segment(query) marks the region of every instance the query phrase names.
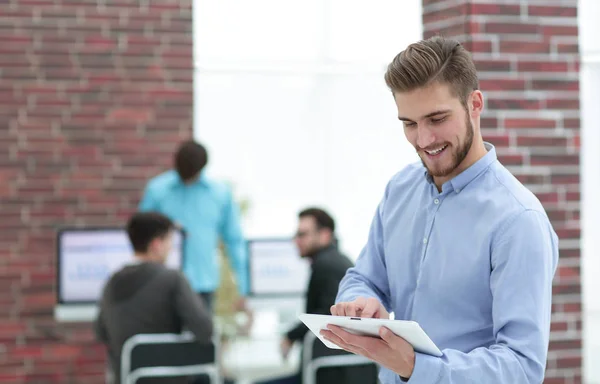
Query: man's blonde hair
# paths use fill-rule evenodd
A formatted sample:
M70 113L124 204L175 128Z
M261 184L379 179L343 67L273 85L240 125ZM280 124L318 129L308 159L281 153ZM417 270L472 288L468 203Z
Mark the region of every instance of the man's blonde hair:
M470 53L456 40L436 36L409 45L406 49L398 54L388 66L385 76L386 83L393 93L406 92L423 87L435 82L449 85L452 93L459 98L462 104L466 107L468 96L479 87L476 69Z

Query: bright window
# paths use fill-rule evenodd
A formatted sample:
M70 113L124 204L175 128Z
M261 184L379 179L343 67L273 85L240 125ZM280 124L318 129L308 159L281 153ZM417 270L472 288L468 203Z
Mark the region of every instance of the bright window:
M314 204L325 207L335 216L342 248L351 257L356 258L366 240L371 219L389 178L408 163L417 160L415 152L405 140L390 92L386 88L383 77L387 63L409 43L422 37L420 1L377 0L369 2L333 0L260 0L251 2L238 0L197 0L194 4L196 74L195 79L195 137L208 146L210 158L209 171L213 176L231 181L235 185L237 195L250 201L251 208L245 219L245 232L250 236L290 236L294 233L298 209Z

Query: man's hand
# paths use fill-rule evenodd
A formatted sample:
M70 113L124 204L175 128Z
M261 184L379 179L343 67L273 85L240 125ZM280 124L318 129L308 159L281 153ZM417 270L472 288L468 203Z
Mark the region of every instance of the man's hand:
M343 302L333 305L330 309L333 316L345 316L369 318L374 318L389 319L389 314L383 305L375 298L370 298L360 297L351 302Z
M283 358L286 359L288 355L293 344L287 337L285 337L281 340L280 347L280 351L282 355Z
M361 355L393 371L403 378L410 378L414 369L415 359L415 353L413 347L402 338L396 335L386 327L382 327L379 333L382 339L366 336L358 336L345 331L341 328L333 325L328 325L328 330L322 330L321 333L324 338L350 352Z
M247 307L247 302L245 297L241 297L235 301L233 305L233 307L234 311L239 312L246 312L248 308Z

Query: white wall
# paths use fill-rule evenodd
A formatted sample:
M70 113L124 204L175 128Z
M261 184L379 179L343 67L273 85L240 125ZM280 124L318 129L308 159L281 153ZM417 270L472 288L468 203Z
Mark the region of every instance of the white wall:
M298 210L313 203L329 209L336 219L342 249L355 259L364 244L373 214L389 178L408 163L419 159L405 140L392 98L382 79L388 62L409 43L421 38L421 1L374 0L367 3L356 0L259 0L250 2L241 0L199 1L194 3L196 77L194 136L207 145L210 157L209 174L233 182L238 196L249 199L251 207L244 224L247 236L290 236L294 233Z
M582 171L582 257L584 325L583 339L584 345L584 378L586 384L600 384L600 247L598 241L600 226L600 202L598 198L600 191L600 121L598 113L598 104L600 100L600 41L598 37L600 33L600 2L596 0L580 0L579 9L581 65L581 103L582 125L581 151Z

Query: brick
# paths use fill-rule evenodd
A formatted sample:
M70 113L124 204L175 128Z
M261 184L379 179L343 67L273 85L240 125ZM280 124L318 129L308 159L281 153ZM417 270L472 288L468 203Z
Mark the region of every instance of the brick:
M563 222L567 220L568 216L567 212L563 210L547 210L547 213L550 220L554 223L559 222Z
M560 278L579 278L580 276L580 270L579 266L573 267L560 266L557 270L556 275Z
M559 258L564 259L577 259L581 257L581 253L580 249L563 249L559 251Z
M547 109L554 109L575 110L579 110L580 106L579 99L549 99L545 101Z
M541 31L542 35L551 37L560 35L563 36L571 36L578 37L578 26L569 26L559 25L547 26L541 25Z
M577 17L577 7L555 6L538 6L530 5L528 8L528 15L531 16L561 17L568 17L573 18Z
M539 28L540 28L537 24L515 23L493 22L487 22L484 27L484 33L503 34L535 34L539 33Z
M519 174L514 176L522 183L527 186L528 185L541 185L546 184L546 180L545 176L541 175L531 174Z
M555 46L556 51L561 54L578 54L579 52L579 45L576 43L556 43Z
M550 341L550 350L577 350L581 349L581 340L566 340L562 341Z
M535 54L541 54L550 53L550 44L546 42L529 41L509 40L505 39L505 40L500 41L499 48L501 53L512 53Z
M557 359L557 368L561 369L566 368L576 368L581 367L582 363L582 359L581 355L576 357L562 357Z
M43 356L43 352L42 348L38 347L16 346L12 348L9 348L8 354L13 358L20 358L20 359L40 357Z
M580 230L578 229L559 229L555 230L557 235L560 239L579 239L580 237Z
M117 40L113 38L108 38L102 35L98 34L99 35L90 35L85 38L84 43L86 48L86 52L92 53L93 52L104 52L113 53L116 48L118 44Z
M504 126L507 128L519 128L517 129L526 128L556 128L556 121L551 119L521 118L516 119L508 118L504 122Z
M526 86L525 80L519 79L483 79L479 81L480 87L483 91L516 91L525 90Z
M502 164L506 166L523 165L524 163L524 158L522 154L505 154L503 155L498 155L498 159Z
M183 47L175 46L171 46L166 48L161 48L160 52L161 56L166 57L171 57L186 58L191 59L193 58L193 54L190 50Z
M567 331L569 328L569 324L566 322L559 322L555 321L551 323L551 332L563 331Z
M581 125L581 122L579 118L567 118L563 120L563 127L565 128L576 129L580 129Z
M525 136L517 136L517 145L524 147L539 147L537 146L546 147L566 147L568 142L567 138L563 137L541 136L533 136L527 135Z
M122 121L120 120L131 121L137 123L144 123L150 121L152 118L152 111L148 109L113 109L108 115L108 120L111 121Z
M59 359L74 358L80 355L82 348L78 346L70 345L58 344L60 345L53 345L46 347L44 351L45 355L54 359Z
M490 128L494 128L494 129L498 128L498 119L494 117L482 117L480 120L481 128L483 129Z
M579 91L579 80L532 80L532 89L535 90L560 91Z
M179 10L181 6L178 2L154 2L149 4L149 11L157 10L162 12L164 10Z
M554 61L519 61L517 64L517 70L524 72L569 72L569 63L564 61L560 62Z
M487 133L483 135L484 140L489 142L498 148L507 147L509 146L510 141L510 137L506 134L494 133L496 134Z
M476 41L470 41L465 43L464 45L470 52L483 53L489 53L493 52L493 46L491 41L482 41L478 40Z
M558 203L560 199L558 193L556 192L547 192L543 193L536 193L536 197L542 202L542 204L554 203Z
M510 70L511 64L510 60L504 60L475 60L476 67L478 71L491 72L506 72Z
M542 105L541 101L537 99L528 99L508 98L504 99L490 98L486 102L488 109L495 110L504 110L525 109L529 109L534 110L541 109Z
M566 200L569 201L580 201L581 199L580 192L567 192L566 195Z
M514 4L503 4L481 3L470 3L467 11L469 15L480 15L484 16L493 15L515 16L521 14L521 6Z

